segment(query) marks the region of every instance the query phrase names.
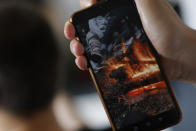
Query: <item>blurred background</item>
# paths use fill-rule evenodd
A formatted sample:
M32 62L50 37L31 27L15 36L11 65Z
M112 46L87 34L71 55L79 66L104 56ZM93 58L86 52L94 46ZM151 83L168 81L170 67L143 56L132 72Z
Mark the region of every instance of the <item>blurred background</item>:
M73 12L80 9L79 0L19 0L17 1L31 3L37 7L37 9L42 11L48 19L52 26L60 48L60 54L59 78L60 78L58 83L59 91L56 99L55 99L53 107L58 120L63 128L69 130L78 128L82 125L84 125L94 129L100 130L110 128L110 125L105 113L103 107L94 87L94 86L88 72L81 71L76 67L74 59L69 49L69 41L65 39L64 34L64 24L69 18ZM196 99L196 90L195 86L185 83L180 82L172 81L172 86L174 89L178 100L183 111L183 119L181 123L174 127L167 130L174 131L192 131L196 129L196 117L194 117L196 113L196 102L194 102ZM176 10L184 22L189 26L196 29L196 7L195 9L196 1L194 0L168 0ZM10 1L12 0L5 0Z

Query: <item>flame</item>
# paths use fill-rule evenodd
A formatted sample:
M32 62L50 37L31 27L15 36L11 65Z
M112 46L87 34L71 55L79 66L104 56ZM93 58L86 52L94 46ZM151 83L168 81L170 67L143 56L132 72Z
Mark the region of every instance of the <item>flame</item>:
M138 102L143 100L143 99L149 95L153 95L159 93L164 92L167 86L165 82L163 81L161 81L159 82L145 86L129 91L126 95L122 95L118 98L118 102L124 101L122 102L126 103L124 104L131 105Z
M117 69L124 66L126 64L116 64L115 66L114 64L112 68Z
M149 48L147 43L143 44L142 44L139 42L140 41L135 39L132 45L133 51L133 56L136 58L132 58L135 60L130 59L128 56L123 57L121 60L116 59L118 58L112 57L110 58L105 62L107 66L106 71L106 75L107 75L110 82L114 82L114 80L115 79L111 78L109 78L109 76L113 70L116 70L122 67L125 69L127 76L128 74L128 79L127 81L133 80L137 80L143 78L148 77L160 71L159 67L154 57ZM126 45L125 47L125 41L126 40L122 39L122 45L121 49L124 55L125 54L128 52ZM130 64L135 62L132 61L137 61L137 63L135 64Z
M145 90L145 88L139 88L134 90L133 90L128 93L129 96L139 96L137 95L142 94Z
M127 49L125 45L125 41L126 40L122 39L122 47L121 48L124 55L127 51Z
M145 86L137 89L135 89L129 92L128 93L129 96L137 96L145 92L146 91L150 92L152 94L158 93L155 91L159 91L155 89L157 89L161 87L167 87L166 83L163 81L160 82L156 83Z
M145 62L152 62L156 61L154 56L152 54L149 47L148 48L148 44L143 44L143 45L138 41L140 40L135 39L133 45L133 53L134 53L136 58L140 61Z
M157 64L150 64L152 65L148 64L144 64L146 65L143 65L143 71L139 72L138 72L131 77L133 78L137 78L141 77L145 75L149 75L155 73L159 71L159 68Z

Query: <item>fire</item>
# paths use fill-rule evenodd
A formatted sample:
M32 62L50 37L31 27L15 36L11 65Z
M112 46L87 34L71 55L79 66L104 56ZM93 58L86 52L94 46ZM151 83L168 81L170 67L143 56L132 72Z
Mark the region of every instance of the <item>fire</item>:
M120 62L118 61L113 57L109 59L106 61L107 66L108 65L107 69L110 71L117 69L126 65L125 64L124 62Z
M128 95L133 96L138 96L138 95L143 93L145 90L144 88L138 88L140 89L136 89L134 90L129 92Z
M125 104L130 105L134 104L140 101L144 100L144 98L150 95L153 95L159 93L164 92L167 86L165 82L163 81L161 81L159 82L145 86L129 91L126 95L122 95L118 98L118 102L119 102L123 101Z
M128 93L129 96L137 96L143 93L148 91L149 92L152 94L157 93L153 91L157 90L155 89L162 87L162 88L166 87L166 83L163 81L156 83L145 86L137 89L135 89L129 92Z
M125 41L126 40L122 39L122 47L121 48L124 55L127 51L127 49L125 45Z
M132 78L136 78L141 77L145 75L150 75L159 71L159 68L157 64L144 64L142 70L143 68L143 71L135 73L136 74L133 74Z
M125 64L117 64L112 66L113 69L117 69L121 67L125 66Z
M143 44L143 45L138 41L140 40L135 39L133 45L134 45L133 48L133 52L135 55L135 56L137 59L138 60L142 62L154 62L156 61L154 56L152 54L149 47L148 48L148 44Z
M137 80L143 78L148 77L160 71L159 67L156 61L149 48L147 43L143 44L138 41L140 40L134 40L133 45L132 43L133 52L132 50L134 58L132 59L130 59L130 58L127 54L128 51L126 46L125 45L125 41L126 40L122 39L122 45L121 49L124 55L122 59L120 60L114 57L112 57L106 61L107 68L106 69L106 74L111 82L114 82L114 78L112 81L111 79L113 78L109 78L109 76L113 70L116 70L122 67L124 68L128 77L128 80L125 81L128 81L133 80ZM136 61L135 64L133 64L135 60Z

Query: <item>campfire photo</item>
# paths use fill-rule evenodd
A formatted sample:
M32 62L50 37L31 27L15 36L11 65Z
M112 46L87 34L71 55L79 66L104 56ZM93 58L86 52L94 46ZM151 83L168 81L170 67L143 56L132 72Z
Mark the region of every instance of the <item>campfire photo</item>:
M149 41L147 38L140 25L130 24L135 21L129 18L127 12L123 12L124 16L117 12L124 11L123 10L112 11L102 16L98 16L89 20L88 25L84 26L89 28L83 32L88 32L82 37L86 42L85 46L86 54L94 73L94 76L103 95L103 98L107 108L117 129L128 126L128 125L137 123L144 120L170 110L174 108L174 104L171 97L168 92L167 84L164 80L160 71L160 68L152 51L149 45Z

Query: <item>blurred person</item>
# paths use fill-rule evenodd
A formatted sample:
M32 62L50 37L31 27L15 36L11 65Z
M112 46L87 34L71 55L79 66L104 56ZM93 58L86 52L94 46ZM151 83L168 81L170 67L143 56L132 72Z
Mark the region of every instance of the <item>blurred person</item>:
M4 0L0 0L2 2L16 2L17 1L17 3L22 2L20 3L24 3L24 2L29 4L30 3L35 5L39 5L44 4L42 3L46 0Z
M179 17L167 1L161 0L135 0L135 2L145 30L149 38L161 57L161 62L166 73L170 80L175 80L188 82L192 83L196 83L196 73L195 69L196 63L195 61L196 57L196 31L192 29L187 26L181 21ZM71 23L67 22L65 25L65 36L69 39L73 39L70 44L70 48L72 52L76 57L75 61L77 66L82 70L87 70L87 61L84 55L84 48L80 42L75 39L75 29ZM81 7L86 7L95 4L101 0L80 0Z
M56 121L54 114L52 110L52 102L56 91L57 69L58 51L52 31L48 23L44 17L37 11L30 6L14 4L1 3L0 6L0 75L0 131L61 131L61 129Z

